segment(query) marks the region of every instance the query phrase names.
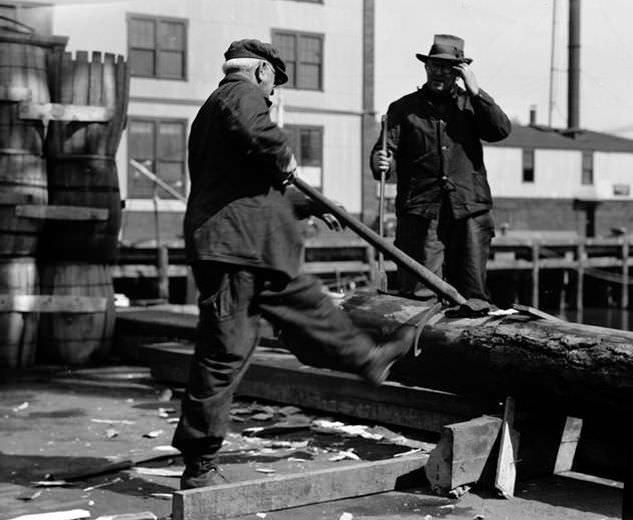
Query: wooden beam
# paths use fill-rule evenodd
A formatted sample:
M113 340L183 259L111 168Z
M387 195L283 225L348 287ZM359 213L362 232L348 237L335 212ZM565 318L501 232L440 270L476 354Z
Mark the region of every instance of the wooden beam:
M2 294L0 297L0 312L47 313L63 312L66 313L87 313L102 312L106 310L107 306L107 298L103 297L78 296L74 295L12 295Z
M236 391L236 395L262 399L339 414L366 420L435 432L439 432L444 425L478 416L491 409L493 405L447 392L417 387L405 386L395 382L388 382L377 388L373 388L357 376L346 373L304 366L290 354L256 352L252 362ZM143 346L139 347L139 357L150 366L152 375L157 380L186 385L193 347L170 343Z
M87 207L79 206L49 205L25 205L16 205L14 214L18 217L37 219L71 220L76 221L89 221L94 220L103 221L108 220L109 210L104 208Z
M82 105L51 103L41 103L21 102L19 106L19 118L25 120L40 120L63 121L88 122L107 122L112 119L113 109L102 106Z
M489 416L483 416L464 422L445 426L438 444L431 453L425 468L425 472L433 492L439 495L444 495L461 486L478 482L490 457L501 428L502 419Z
M173 495L172 520L199 520L231 518L258 512L264 512L317 503L390 491L396 489L403 479L415 479L419 474L420 484L425 478L421 471L428 457L424 455L417 455L370 462L354 463L333 468L276 476L260 479L176 492Z
M561 438L560 445L558 450L554 467L554 473L556 474L572 470L574 459L581 434L583 423L583 419L567 416Z

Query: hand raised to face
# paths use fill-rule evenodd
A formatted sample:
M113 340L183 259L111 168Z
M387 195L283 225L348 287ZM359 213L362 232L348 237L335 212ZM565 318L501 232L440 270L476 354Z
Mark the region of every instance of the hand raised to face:
M479 88L477 80L472 70L467 63L460 63L453 66L453 69L456 73L462 79L467 90L471 95L476 96L479 92Z

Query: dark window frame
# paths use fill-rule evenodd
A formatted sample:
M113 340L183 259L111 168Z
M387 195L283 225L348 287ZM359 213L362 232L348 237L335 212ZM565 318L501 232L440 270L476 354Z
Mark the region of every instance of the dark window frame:
M283 128L284 132L288 135L289 143L292 148L299 167L305 166L308 167L319 167L321 170L319 187L323 188L324 170L324 126L316 125L290 124L286 124ZM319 145L318 156L318 164L305 164L302 156L301 139L301 130L312 131L316 131L318 134Z
M531 148L523 148L522 151L522 182L531 184L535 183L535 149ZM530 158L530 164L526 165L526 157Z
M310 32L273 28L271 31L271 42L277 46L275 38L279 36L291 36L295 38L295 60L291 63L294 63L294 77L289 73L289 81L282 87L290 89L324 92L325 45L325 33ZM320 61L318 62L319 68L318 87L301 87L297 86L299 83L298 79L301 73L301 62L299 61L301 45L301 38L318 38L320 45ZM289 61L282 54L282 58L287 62Z
M160 124L168 124L172 123L182 124L183 128L182 137L182 142L183 156L182 161L162 161L171 163L177 162L182 164L182 189L174 188L176 191L180 191L183 196L187 196L188 190L187 159L187 139L189 122L186 118L163 117L139 116L134 116L128 118L127 131L127 151L128 161L132 159L139 160L131 155L131 143L132 135L131 128L134 123L152 123L154 126L154 136L152 149L154 168L150 170L160 178L159 168L156 166L159 162L158 152L159 134ZM127 184L127 199L134 200L148 200L152 199L152 195L140 195L130 193L130 177L134 172L134 167L128 165ZM173 196L158 186L157 191L160 198L164 200L177 200ZM152 183L149 179L146 181Z
M131 77L172 81L188 81L188 48L189 20L184 18L156 16L138 13L127 13L127 44L128 60L131 61L132 51L138 48L132 46L130 42L131 24L133 20L148 21L154 23L154 45L153 49L154 55L154 74L141 74L132 72L132 66L130 62ZM162 52L177 52L182 53L182 77L172 77L159 75L160 69L160 57L161 51L158 39L158 28L160 23L173 23L182 24L184 33L183 40L183 47L182 51L175 51L163 49Z
M593 150L586 150L582 152L581 167L581 185L594 185L595 181L594 176L594 157Z

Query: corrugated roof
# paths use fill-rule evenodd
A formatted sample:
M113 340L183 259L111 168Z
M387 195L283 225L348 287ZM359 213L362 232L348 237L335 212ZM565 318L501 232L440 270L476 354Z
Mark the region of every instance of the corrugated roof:
M571 132L564 129L557 129L541 126L526 126L513 124L512 131L509 137L497 143L486 143L487 146L499 146L503 147L575 150L590 150L612 152L628 152L633 153L633 140L605 133L582 129Z

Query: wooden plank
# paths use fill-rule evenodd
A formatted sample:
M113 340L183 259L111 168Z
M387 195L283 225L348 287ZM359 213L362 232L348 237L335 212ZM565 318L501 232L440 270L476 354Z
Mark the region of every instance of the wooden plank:
M494 445L498 437L502 422L500 418L488 416L483 416L464 422L445 426L438 444L431 453L425 468L425 472L433 492L439 495L446 495L452 490L464 485L476 483L481 477Z
M514 411L515 405L513 397L507 397L505 403L503 420L501 428L499 448L495 478L495 488L506 498L513 497L516 483L516 462L518 454L519 433L513 428L514 422Z
M560 443L558 450L554 467L554 474L571 471L583 424L583 419L572 417L566 417L566 419Z
M73 510L59 511L43 513L27 514L13 518L12 520L77 520L86 518L90 518L90 512L82 509L75 509Z
M112 278L147 278L158 277L158 270L155 265L139 264L132 264L128 265L112 265ZM169 264L167 267L167 276L171 278L174 277L187 277L189 272L187 266ZM195 304L195 301L190 302Z
M428 458L424 455L420 455L368 462L356 463L319 470L276 476L260 479L176 492L173 495L172 520L201 520L231 518L258 512L264 512L389 491L396 489L400 479L419 477L421 484L424 477L421 471Z
M106 221L110 211L106 208L100 208L77 206L49 205L17 205L15 208L15 215L19 217L37 219L73 220L74 221L93 221L91 220Z
M331 273L340 272L360 272L365 273L370 271L372 267L370 264L362 261L333 261L329 262L305 262L302 266L302 271L306 273L313 274Z
M85 313L104 312L107 307L107 298L103 297L78 296L74 295L8 295L4 294L0 296L0 312L51 313L59 312L72 313Z
M495 410L495 405L447 392L389 382L378 388L373 388L357 376L346 373L304 366L291 354L256 351L251 364L236 391L236 395L262 399L349 416L365 420L435 432L439 432L444 425L478 416L486 411ZM153 377L158 380L185 386L187 381L190 362L193 352L193 347L172 342L139 347L139 358L150 366Z
M39 120L62 121L89 122L107 122L111 120L113 115L113 110L104 106L81 105L71 104L47 103L39 103L21 102L19 105L19 118L23 120Z

